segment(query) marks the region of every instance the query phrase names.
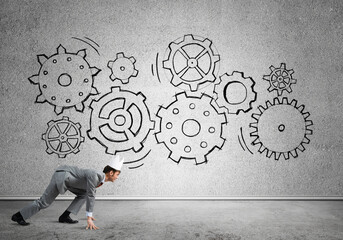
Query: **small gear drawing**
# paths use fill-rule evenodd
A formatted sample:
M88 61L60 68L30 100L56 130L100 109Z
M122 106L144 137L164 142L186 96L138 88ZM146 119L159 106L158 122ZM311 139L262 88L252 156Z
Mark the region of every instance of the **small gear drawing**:
M270 75L265 75L263 76L263 80L269 81L270 85L268 89L269 93L270 92L274 90L277 91L277 95L280 96L282 95L284 90L285 90L289 93L291 93L292 92L291 85L296 83L297 81L298 80L292 78L292 74L294 73L293 69L289 69L289 70L286 69L286 65L285 63L281 63L280 68L275 68L272 64L270 67L271 72Z
M79 147L82 142L84 142L84 137L81 136L81 125L78 123L74 123L67 118L69 117L63 116L63 118L59 120L55 121L52 120L47 124L48 126L46 133L42 134L42 138L45 142L47 147L46 152L49 154L55 153L61 158L65 158L67 154L73 153L75 154L79 152Z
M124 84L125 84L129 83L129 79L132 77L136 77L138 75L138 71L135 69L135 65L134 65L136 61L134 57L128 57L130 58L125 57L124 53L122 52L116 54L116 59L112 61L109 61L107 66L111 69L111 73L110 78L112 81L119 80Z
M285 96L281 101L277 98L274 98L273 103L269 101L266 102L266 106L258 106L259 113L252 114L252 118L257 121L250 123L250 127L254 129L254 131L250 133L250 136L255 138L251 145L260 145L259 150L260 153L266 152L266 156L269 158L274 155L275 160L279 160L281 154L287 161L291 154L294 158L298 157L298 153L299 149L302 153L305 149L304 144L309 144L310 142L309 135L313 134L311 127L314 123L309 119L310 113L304 111L305 108L303 104L299 106L296 100L289 101Z
M47 102L55 107L54 111L58 115L62 113L65 108L69 108L74 106L77 111L83 112L84 108L84 103L90 95L97 94L97 90L93 85L93 77L97 75L100 71L100 69L90 66L86 60L86 49L79 50L76 54L67 52L65 48L60 44L57 49L57 53L49 57L43 54L37 56L39 62L41 66L38 74L30 77L29 81L33 84L39 85L40 93L36 99L36 103L42 103Z
M228 123L227 122L225 113L219 113L213 104L212 106L213 98L205 94L199 97L193 96L187 96L185 92L182 92L175 95L176 99L166 107L161 106L157 112L159 131L155 133L155 138L159 144L163 143L170 152L169 156L174 162L179 163L181 159L195 160L196 165L208 162L207 157L215 148L221 149L224 144L225 140L222 135L223 131L223 125Z
M190 34L185 36L181 42L171 42L169 45L168 59L163 61L163 67L171 72L172 76L171 83L176 86L188 85L191 91L197 91L200 85L204 84L207 82L214 82L216 78L215 73L220 57L214 53L214 49L211 41L207 38L203 40L196 39Z
M90 107L91 109L90 128L87 132L90 139L94 139L106 148L106 154L115 154L118 152L122 152L132 150L135 152L141 151L144 146L143 144L151 130L154 129L154 121L151 120L149 110L145 103L146 97L140 92L136 94L132 92L120 89L120 87L112 87L110 92L104 95L99 100L92 100Z
M256 101L257 94L254 90L255 83L253 79L250 77L245 78L243 72L234 71L231 75L226 73L220 77L220 81L215 85L214 96L219 107L225 108L228 113L234 114L238 115L241 111L246 113L252 109L252 103Z

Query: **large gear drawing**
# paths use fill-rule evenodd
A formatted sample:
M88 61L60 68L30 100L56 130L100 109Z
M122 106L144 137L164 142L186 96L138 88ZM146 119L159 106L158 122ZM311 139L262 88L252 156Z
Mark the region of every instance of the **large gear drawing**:
M55 121L51 120L48 124L48 128L46 133L42 134L42 138L45 142L47 147L46 152L49 154L55 153L61 158L65 158L67 154L73 153L75 154L79 152L79 147L82 142L84 142L84 137L81 136L81 125L78 123L74 123L68 119L65 115L62 119Z
M216 148L221 149L224 144L225 140L222 135L223 131L223 125L228 123L227 122L225 113L219 113L215 106L212 104L213 98L205 94L200 97L191 96L187 96L185 92L182 92L175 95L176 99L166 107L160 107L157 113L157 116L159 120L159 131L154 134L158 143L162 143L167 147L170 152L169 156L174 162L179 163L181 159L190 159L195 160L196 164L207 163L207 156Z
M129 83L129 79L132 77L136 77L138 73L139 72L135 69L135 65L134 65L136 61L134 57L128 57L130 58L125 57L124 53L120 52L121 53L117 53L116 57L113 61L109 61L107 66L111 69L111 73L110 78L113 81L118 80L122 82L122 84L126 84Z
M270 85L268 89L269 93L270 92L274 90L277 91L277 96L281 96L285 90L289 93L291 93L292 92L291 85L296 83L297 81L298 80L292 78L292 74L294 73L293 69L289 69L289 70L286 69L286 65L285 63L281 63L279 68L275 68L272 64L270 67L271 72L270 75L265 75L263 76L263 80L269 81Z
M75 107L77 111L83 112L84 108L84 103L90 95L97 94L97 90L93 85L93 77L97 75L100 71L100 69L90 66L86 60L86 49L79 50L77 53L68 53L62 45L59 45L57 49L57 53L49 57L43 54L37 56L41 66L38 74L30 77L29 79L31 83L39 85L40 93L36 99L36 103L42 103L47 102L55 107L54 111L58 115L62 113L65 108Z
M216 78L215 73L220 57L214 53L214 49L212 43L209 39L200 40L193 37L194 36L190 34L184 36L183 41L179 42L171 42L169 45L168 59L163 61L163 67L171 72L172 76L171 83L175 86L188 85L191 91L197 91L200 85L210 82L214 82Z
M154 121L151 120L149 110L145 103L146 98L141 92L137 93L119 89L121 87L112 87L110 92L101 97L100 99L92 101L90 107L92 109L90 121L90 128L87 132L90 139L94 139L106 148L106 154L115 154L118 152L122 152L132 150L135 152L141 151L143 144L151 130L154 129Z
M313 134L311 127L314 123L309 118L310 114L304 110L305 108L303 104L299 106L296 100L289 101L285 96L281 101L277 98L274 98L273 103L269 101L266 102L266 106L258 106L259 112L252 114L252 118L257 120L249 125L255 130L249 134L256 139L251 143L254 145L260 145L259 150L260 153L266 152L266 156L269 158L274 155L275 160L279 160L281 154L287 161L291 154L294 158L298 157L298 153L299 149L302 153L305 149L304 144L309 144L310 142L309 135Z
M256 101L257 94L254 90L254 86L255 84L254 80L250 77L245 78L243 72L234 71L231 75L226 73L220 77L220 81L216 84L214 92L216 101L219 107L225 108L228 113L234 114L238 115L241 111L245 113L252 109L251 104Z

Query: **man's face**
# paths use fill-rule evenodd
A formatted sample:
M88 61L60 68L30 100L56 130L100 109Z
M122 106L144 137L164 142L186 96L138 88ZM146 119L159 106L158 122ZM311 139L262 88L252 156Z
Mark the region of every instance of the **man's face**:
M109 174L108 180L112 182L114 182L119 176L120 172L118 171L112 172L114 171L110 171Z

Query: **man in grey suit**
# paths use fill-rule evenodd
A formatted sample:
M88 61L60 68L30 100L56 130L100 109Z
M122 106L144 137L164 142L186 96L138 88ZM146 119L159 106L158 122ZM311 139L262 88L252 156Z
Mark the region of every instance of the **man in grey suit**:
M55 171L48 186L42 196L12 216L12 220L23 226L30 225L25 220L34 215L42 209L47 208L55 199L59 194L63 194L68 190L76 195L76 196L68 208L59 218L59 222L72 224L79 222L76 220L72 220L69 215L71 213L77 215L81 207L86 203L87 226L86 229L98 229L93 222L94 219L92 214L95 201L96 188L101 186L105 182L114 182L120 174L124 159L117 155L115 155L111 160L109 164L104 168L103 172L90 169L82 169L75 166L68 166L66 165L58 167Z

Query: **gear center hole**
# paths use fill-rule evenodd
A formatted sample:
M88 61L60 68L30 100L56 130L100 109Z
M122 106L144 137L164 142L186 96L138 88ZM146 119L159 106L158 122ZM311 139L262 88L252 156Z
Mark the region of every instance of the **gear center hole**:
M124 116L123 115L119 115L115 117L114 121L117 126L123 126L125 124L126 120Z
M124 66L120 66L120 70L123 71L125 71L125 67Z
M188 66L191 68L195 68L198 64L197 60L194 58L190 58L188 61Z
M182 125L182 130L185 136L192 137L193 137L199 134L201 129L201 126L198 121L197 121L193 119L187 119Z
M66 87L69 86L72 82L72 78L69 74L65 73L62 74L58 77L58 81L59 85L64 86L62 87Z
M285 130L285 125L284 124L280 124L278 127L278 129L281 133L282 132Z

